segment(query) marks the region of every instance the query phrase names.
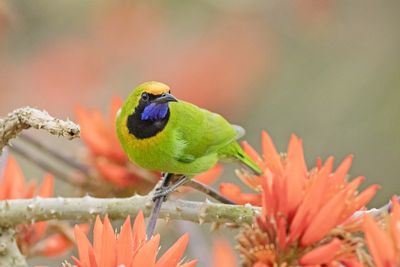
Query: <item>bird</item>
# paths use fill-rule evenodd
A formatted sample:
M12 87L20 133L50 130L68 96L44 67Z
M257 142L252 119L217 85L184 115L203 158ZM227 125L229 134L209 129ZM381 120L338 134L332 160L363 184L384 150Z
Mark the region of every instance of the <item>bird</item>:
M190 177L203 173L215 166L220 161L236 160L255 174L261 174L260 168L243 150L237 141L246 133L242 127L231 124L220 115L201 108L193 104L178 99L172 94L169 86L161 82L152 81L141 84L135 88L125 101L117 115L116 122L116 129L118 138L123 149L131 161L146 169L168 173L180 174Z
M160 208L167 195L196 175L203 173L214 167L219 161L237 161L248 170L257 175L262 173L260 168L243 150L237 140L245 134L245 130L241 127L230 123L220 115L179 99L172 94L169 86L161 82L149 81L138 85L125 100L116 117L116 131L120 144L130 160L143 168L164 173L163 183L155 191L153 196L154 204L153 211L148 225L147 236L151 237Z

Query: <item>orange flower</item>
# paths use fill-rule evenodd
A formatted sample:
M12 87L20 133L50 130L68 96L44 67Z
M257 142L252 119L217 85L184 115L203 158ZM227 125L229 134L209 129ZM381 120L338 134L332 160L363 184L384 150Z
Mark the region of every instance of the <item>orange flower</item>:
M114 97L112 100L110 111L107 119L99 110L80 107L76 107L77 120L81 127L81 137L87 146L90 152L90 161L103 179L120 188L133 187L137 191L141 192L141 190L147 191L151 189L161 177L160 173L147 171L130 162L120 145L116 135L115 124L116 113L122 105L122 99ZM206 184L210 184L218 178L222 170L219 165L207 172L194 178Z
M105 180L118 187L139 186L148 190L152 188L159 179L159 175L146 171L131 163L122 149L117 138L115 128L115 119L117 111L122 105L122 100L119 98L112 98L110 112L107 119L99 110L93 109L89 109L82 107L77 107L76 112L77 120L81 127L81 136L90 151L90 161L95 168Z
M61 233L57 233L47 234L48 226L48 222L39 222L29 225L21 225L17 226L17 242L23 254L30 256L38 255L47 256L56 256L62 254L72 247L72 243L66 236ZM46 174L42 184L37 191L35 181L32 181L27 184L22 171L13 157L9 157L3 174L0 180L0 200L33 198L36 195L44 198L53 196L54 179L52 175Z
M132 229L129 215L122 226L119 234L114 233L112 226L107 216L106 216L103 224L98 216L94 225L93 236L93 246L89 241L84 233L79 226L75 226L75 236L78 249L79 258L72 257L75 263L78 267L95 267L99 266L108 267L114 267L118 266L133 267L149 266L160 267L173 267L177 266L184 267L191 267L196 265L197 259L184 264L180 264L183 253L187 246L189 239L187 233L178 239L175 244L164 253L159 260L155 260L159 249L160 236L156 235L151 240L146 240L144 219L142 211L138 213Z
M220 266L229 267L234 267L239 266L233 251L229 243L223 240L216 240L218 241L214 242L213 248L212 265L214 267L222 267Z
M376 221L369 215L364 216L363 228L368 247L371 254L377 267L396 266L400 266L400 205L396 196L392 196L392 209L390 214L385 217L383 221L387 229L381 229Z
M249 145L245 146L246 151L259 165L263 170L264 176L254 178L246 173L241 173L240 178L248 184L257 189L261 186L262 192L262 215L257 218L254 226L245 228L239 238L242 253L247 267L258 262L271 266L277 263L312 265L349 262L357 262L355 251L359 249L358 239L351 234L345 226L350 224L354 227L355 220L349 220L354 212L363 208L375 194L378 186L374 184L359 194L356 190L365 178L359 176L350 182L346 180L347 173L351 165L352 157L347 157L333 173L333 157L331 157L321 166L308 171L304 159L302 141L293 135L289 143L287 155L283 157L279 155L268 134L263 132L263 159Z

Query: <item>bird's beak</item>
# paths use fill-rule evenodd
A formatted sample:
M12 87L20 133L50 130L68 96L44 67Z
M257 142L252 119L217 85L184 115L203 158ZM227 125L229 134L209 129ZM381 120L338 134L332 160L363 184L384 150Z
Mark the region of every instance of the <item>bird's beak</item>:
M173 96L174 95L167 93L165 93L153 100L153 102L158 103L177 102L179 101Z

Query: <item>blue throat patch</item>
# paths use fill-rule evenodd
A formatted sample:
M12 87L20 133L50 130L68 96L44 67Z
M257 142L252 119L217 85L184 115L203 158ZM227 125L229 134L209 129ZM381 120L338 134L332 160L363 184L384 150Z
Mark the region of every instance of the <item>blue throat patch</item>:
M150 121L155 121L164 119L167 115L168 111L168 103L152 103L148 105L147 105L141 115L141 120Z

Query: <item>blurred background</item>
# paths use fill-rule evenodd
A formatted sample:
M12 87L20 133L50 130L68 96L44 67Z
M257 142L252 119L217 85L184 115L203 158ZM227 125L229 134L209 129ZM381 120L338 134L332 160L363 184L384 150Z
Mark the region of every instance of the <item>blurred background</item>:
M380 206L387 202L390 196L400 192L400 181L397 168L400 160L400 32L399 1L388 0L383 3L372 0L356 1L304 0L271 2L265 1L207 0L195 1L105 1L52 0L32 1L15 0L0 2L0 117L16 108L27 105L44 109L54 116L75 119L75 106L94 107L107 112L113 95L125 98L136 85L146 80L158 80L169 84L175 96L223 114L230 121L245 127L247 131L246 140L259 149L261 130L268 130L280 151L285 151L290 136L293 132L303 139L306 157L310 166L318 156L334 155L338 163L348 154L356 155L351 176L366 175L364 186L379 182L382 188L371 205ZM82 146L80 141L67 142L32 132L36 136L72 155ZM202 257L199 266L207 266L210 260L204 251L210 247L198 245L189 252ZM26 161L21 161L27 177L41 177L40 171ZM224 172L223 180L235 180L232 167L228 166ZM182 229L194 231L192 224L180 223ZM57 194L63 195L63 183L57 187ZM197 239L208 235L197 235ZM206 245L211 240L203 240Z

